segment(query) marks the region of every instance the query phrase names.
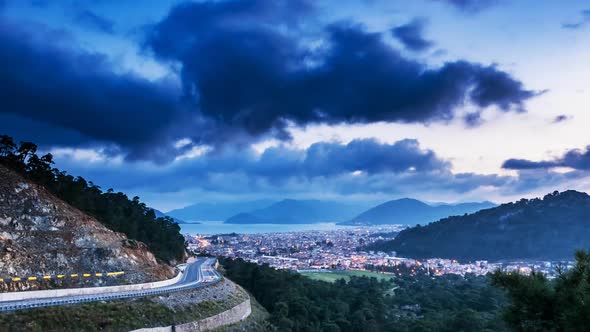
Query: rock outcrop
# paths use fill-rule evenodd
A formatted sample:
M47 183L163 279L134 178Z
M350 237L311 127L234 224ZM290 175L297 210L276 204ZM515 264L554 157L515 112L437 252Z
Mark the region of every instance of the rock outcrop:
M154 256L143 243L128 239L125 235L111 231L95 219L72 207L54 196L43 187L32 183L13 171L0 165L0 278L80 273L102 273L112 271L125 271L124 280L129 283L155 281L172 277L175 273L172 267L158 262ZM0 283L0 290L27 289L42 288L42 282L5 283ZM76 283L81 285L86 284L98 285L108 282L108 278L90 278ZM73 282L64 280L59 282Z

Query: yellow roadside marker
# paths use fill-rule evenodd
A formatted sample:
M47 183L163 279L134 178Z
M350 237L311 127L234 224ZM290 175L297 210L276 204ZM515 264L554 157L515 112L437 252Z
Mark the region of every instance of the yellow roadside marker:
M87 278L94 276L98 277L109 276L116 276L125 274L125 271L116 271L118 272L98 273L88 273L80 274L76 273L68 275L72 278L76 278L81 276ZM22 278L16 277L10 278L4 279L6 278L0 278L0 283L10 280L16 282L24 280L33 281L41 279L48 280L54 278L50 275L45 275L39 277L33 276ZM54 277L60 280L68 276L63 274L59 274Z

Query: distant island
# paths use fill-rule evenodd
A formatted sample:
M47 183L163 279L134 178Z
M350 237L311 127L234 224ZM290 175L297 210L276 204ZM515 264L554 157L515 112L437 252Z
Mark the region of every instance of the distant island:
M571 260L576 249L590 249L590 196L585 193L571 190L560 193L556 191L541 198L524 199L464 216L449 217L425 226L418 226L404 230L393 240L376 243L368 247L369 250L394 251L401 257L424 258L435 257L456 259L465 261L472 260L504 260L527 259L554 260Z
M366 203L343 203L330 201L312 200L302 200L286 199L264 208L248 212L239 213L225 220L225 223L232 224L307 224L325 222L337 222L346 220L366 209L368 204Z
M231 202L203 202L197 203L181 208L172 210L165 213L168 216L182 220L189 224L198 221L223 221L239 213L247 211L251 211L267 207L278 201L274 200L260 199L260 200L241 201Z
M391 224L402 224L413 225L435 221L447 217L455 215L462 215L466 213L472 213L484 209L497 206L494 203L488 202L462 203L458 204L447 204L431 205L415 199L409 198L403 198L386 202L370 209L347 221L339 223L341 225L368 225Z
M178 224L201 224L198 222L187 222L181 219L173 217L157 209L154 209L152 208L157 218L169 217L170 218Z
M263 208L247 212L237 213L224 221L229 224L306 224L324 222L335 222L341 225L368 225L391 224L407 224L412 225L434 221L452 215L460 215L495 206L492 202L429 205L416 199L405 198L387 202L373 207L370 203L349 203L315 200L302 200L286 199Z

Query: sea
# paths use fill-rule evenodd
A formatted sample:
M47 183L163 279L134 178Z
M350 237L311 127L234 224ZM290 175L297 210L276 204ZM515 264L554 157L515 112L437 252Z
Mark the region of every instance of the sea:
M193 235L200 234L206 235L217 234L225 234L234 232L240 234L250 234L261 233L282 232L307 231L317 230L321 231L341 229L345 228L349 228L352 226L345 226L327 222L325 223L303 224L224 224L223 221L200 221L200 224L180 224L182 234L189 234Z

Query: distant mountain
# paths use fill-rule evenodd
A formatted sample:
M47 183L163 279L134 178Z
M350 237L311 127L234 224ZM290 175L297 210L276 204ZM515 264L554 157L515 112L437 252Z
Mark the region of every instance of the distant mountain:
M393 240L374 244L367 249L386 251L396 251L398 256L417 258L437 257L458 259L463 261L482 259L490 260L519 259L532 259L551 260L572 259L575 249L590 249L590 197L585 193L570 190L561 193L557 192L547 195L542 199L522 199L517 202L505 204L464 216L449 217L422 227L415 227L404 230Z
M300 200L286 199L262 209L258 209L250 212L245 212L237 214L227 219L224 223L235 224L305 224L323 222L334 222L346 220L366 209L367 204L349 204L329 201L311 200Z
M181 224L187 224L189 223L181 219L173 217L157 209L152 208L157 218L168 217L172 218L176 223ZM197 222L189 222L192 224L200 224Z
M367 225L390 224L408 224L410 225L423 224L441 219L449 216L475 212L484 209L497 206L490 202L465 203L457 204L441 204L434 206L415 199L406 198L386 202L362 213L350 220L340 223L343 225Z
M234 215L246 211L251 211L267 207L276 202L273 200L255 200L251 201L228 202L210 203L198 203L170 211L166 213L167 215L187 221L218 221L225 220Z

